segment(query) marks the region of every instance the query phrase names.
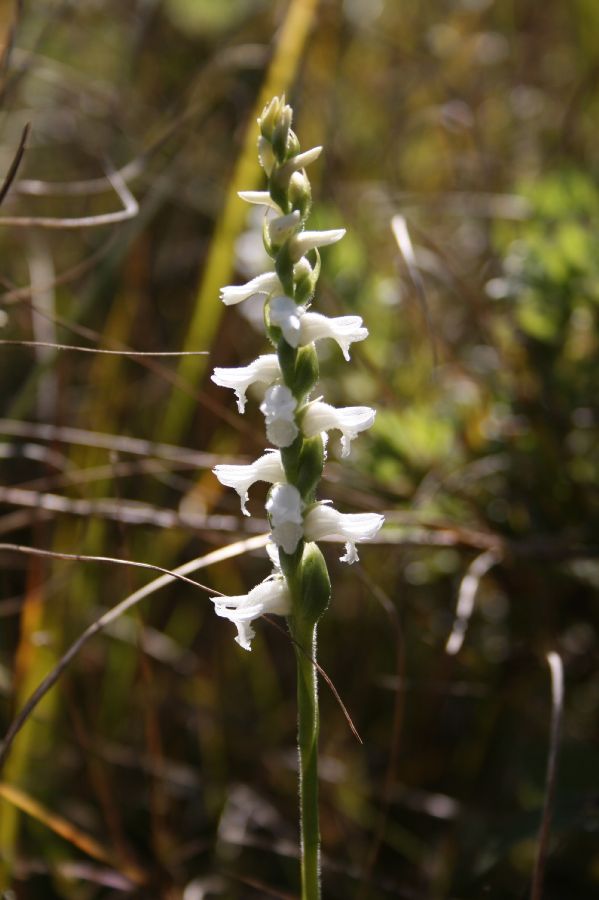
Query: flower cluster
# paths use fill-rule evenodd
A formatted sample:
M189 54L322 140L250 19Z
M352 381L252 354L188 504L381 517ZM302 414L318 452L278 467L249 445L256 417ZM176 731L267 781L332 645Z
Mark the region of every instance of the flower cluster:
M304 230L311 204L311 189L305 168L319 157L322 147L301 152L298 140L291 128L292 111L283 98L274 98L259 117L258 157L268 179L268 191L241 192L242 200L265 207L263 236L265 247L274 264L274 271L258 275L244 285L223 287L220 299L228 306L259 296L264 297L264 320L267 335L276 351L239 368L216 368L211 380L235 391L239 413L245 411L247 390L256 383L266 386L260 409L264 416L267 438L275 446L250 465L217 465L213 471L221 483L237 490L245 516L249 489L258 480L272 485L265 505L272 532L269 553L275 568L270 576L246 595L219 598L215 602L217 614L228 618L238 627L237 643L249 650L253 632L250 622L267 611L315 623L328 603L330 588L324 558L314 543L326 538L345 542L346 550L341 559L351 564L358 559L356 543L374 538L384 519L376 513L343 514L315 496L322 473L328 431L341 433L341 456L349 455L351 440L374 423L375 411L365 406L336 408L310 396L318 379L318 360L314 345L321 340L334 340L348 361L352 343L363 340L369 335L359 316L326 317L310 309L320 268L319 248L332 244L344 237L344 228L326 231Z

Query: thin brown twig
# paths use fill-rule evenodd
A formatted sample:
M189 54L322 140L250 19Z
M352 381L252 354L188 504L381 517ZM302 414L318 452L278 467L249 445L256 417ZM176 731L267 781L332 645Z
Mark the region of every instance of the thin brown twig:
M116 350L60 344L51 342L8 339L0 339L0 345L9 346L16 346L30 348L38 348L40 347L58 350L71 351L128 357L173 357L190 356L209 355L210 351L150 351Z
M544 801L531 889L531 900L541 900L543 892L543 882L547 856L554 797L556 784L558 755L560 739L564 696L564 685L563 664L558 652L549 652L546 657L550 671L551 685L551 717L549 746L546 775Z
M277 630L288 638L312 664L327 684L339 706L352 732L361 745L363 741L358 731L351 718L350 714L333 682L324 669L312 655L300 644L287 631L268 615L264 615L261 617Z
M18 146L3 183L0 189L0 205L2 204L8 193L13 183L22 162L26 148L26 143L30 128L30 123L26 123L23 129Z
M96 517L130 525L149 525L160 528L190 528L195 530L222 531L230 532L242 530L238 517L230 515L217 515L200 512L182 512L166 508L160 508L139 501L104 498L90 500L65 497L59 494L24 489L19 487L4 487L0 484L0 502L55 513L88 517ZM251 531L262 530L267 526L265 521L254 519L243 528Z
M32 438L40 440L85 446L138 456L160 458L175 462L183 462L200 467L212 467L215 463L216 455L175 445L126 436L99 432L67 426L58 426L44 423L26 422L10 419L0 419L0 433L14 437Z
M123 205L123 209L112 212L89 216L75 217L15 216L0 216L0 226L23 227L32 227L59 230L68 230L84 228L91 228L118 223L136 217L140 209L137 201L118 172L110 171L106 175Z
M93 562L137 568L159 572L218 596L222 596L221 592L217 591L183 575L178 574L173 570L168 569L152 564L136 561L110 557L80 554L74 554L48 550L10 543L0 543L0 551L11 552L52 559L81 562Z
M157 590L190 573L222 561L233 558L266 545L269 535L263 534L218 549L188 562L172 570L161 570L166 573L134 592L93 622L71 645L53 669L48 673L29 697L11 724L0 746L0 768L5 761L16 737L41 700L56 683L68 665L90 639L146 597ZM25 547L21 550L26 553L32 553L32 548ZM160 569L156 566L148 566L136 563L148 568ZM204 588L212 593L219 593L211 589ZM92 561L97 561L98 557L91 557ZM205 587L196 582L196 586Z

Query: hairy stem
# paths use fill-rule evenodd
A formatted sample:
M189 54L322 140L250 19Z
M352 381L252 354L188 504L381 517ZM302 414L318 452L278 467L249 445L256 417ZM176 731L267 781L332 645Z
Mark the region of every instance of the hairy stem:
M298 717L298 747L300 812L302 900L320 900L320 842L318 796L318 751L319 713L317 683L317 672L312 660L316 658L316 625L300 636L304 639L301 646L296 646Z

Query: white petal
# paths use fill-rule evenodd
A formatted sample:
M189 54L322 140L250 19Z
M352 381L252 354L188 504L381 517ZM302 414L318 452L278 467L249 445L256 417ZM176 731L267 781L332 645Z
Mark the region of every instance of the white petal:
M344 228L325 231L304 231L292 238L290 245L290 254L292 259L297 261L301 257L314 248L333 244L342 239L346 232Z
M302 345L324 338L331 338L336 341L343 353L345 359L349 361L349 348L351 343L363 340L368 336L368 330L363 326L361 316L346 316L329 318L317 313L307 312L301 317L300 328L300 340Z
M236 286L227 286L222 288L220 294L220 298L225 305L234 305L243 301L256 294L270 294L277 290L281 291L281 284L275 272L268 272L259 275L252 279L244 285Z
M294 552L303 535L303 501L297 488L290 484L275 484L268 497L266 507L272 531L272 539L277 546L283 547L286 553L290 554Z
M299 429L295 422L282 419L277 419L266 423L266 432L269 441L277 447L281 448L285 448L293 444L299 433Z
M250 516L246 506L249 488L257 481L264 481L272 484L285 480L285 474L281 459L280 451L270 450L249 465L231 465L221 464L214 467L213 471L220 483L236 490L241 499L241 509L244 515Z
M251 649L250 643L254 633L250 622L267 612L282 615L288 615L291 610L291 598L284 578L276 573L244 595L216 597L212 598L217 615L229 619L237 626L238 634L236 640L246 651Z
M346 542L346 553L340 559L351 564L359 558L355 547L355 543L372 540L376 536L384 521L384 516L374 513L342 514L326 503L321 503L311 509L306 515L304 521L304 535L306 540L313 541L329 538Z
M324 431L335 429L342 431L342 457L348 456L350 451L350 442L361 432L372 426L376 414L374 409L365 406L336 408L317 399L309 404L302 417L302 429L305 437L312 437Z
M268 226L270 239L273 244L278 245L282 244L296 233L301 223L301 214L296 210L289 214L277 217L270 222Z
M285 162L285 169L296 171L306 167L320 157L323 148L321 146L316 146L293 156Z
M281 213L280 207L272 198L268 191L239 191L238 196L244 201L254 205L264 205Z
M219 386L226 387L234 390L237 397L238 412L243 413L246 405L246 392L252 383L271 383L281 375L277 354L267 354L259 357L246 367L216 368L210 379Z
M272 298L269 305L269 316L271 324L280 328L283 334L285 341L292 347L297 348L300 340L300 319L304 312L303 307L298 307L292 299L286 296L278 296Z
M273 385L266 391L263 403L259 406L265 417L267 434L269 440L277 447L283 448L291 445L299 433L298 427L295 421L296 400L288 387L284 385Z
M302 512L303 504L300 492L294 485L285 483L277 483L270 492L266 505L266 510L272 523L276 525L286 522L292 522L296 524L301 524L303 520Z

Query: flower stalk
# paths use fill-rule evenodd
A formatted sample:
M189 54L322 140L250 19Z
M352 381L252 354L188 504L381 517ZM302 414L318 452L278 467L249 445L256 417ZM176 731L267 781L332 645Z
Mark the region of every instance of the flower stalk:
M336 342L347 361L351 344L365 339L368 333L359 316L328 318L310 310L321 265L318 249L334 243L344 236L345 230L311 231L305 229L312 201L310 183L305 170L322 153L320 146L303 152L292 128L292 111L283 98L274 97L259 119L258 157L267 177L267 191L240 193L246 202L265 206L264 245L273 262L274 271L260 275L241 287L227 286L220 291L223 302L230 306L257 294L264 296L264 327L275 352L237 369L216 368L212 377L216 384L235 390L240 413L244 413L247 391L255 382L265 386L261 410L265 417L266 435L274 447L249 466L217 466L214 471L220 482L238 491L244 512L250 486L258 479L272 484L265 507L272 530L269 554L274 565L273 574L246 595L216 599L216 614L230 619L237 627L239 645L249 650L254 633L250 623L265 612L286 615L296 654L297 680L302 900L320 899L320 839L318 809L318 745L319 721L316 654L317 623L330 602L331 588L326 562L316 542L324 537L345 542L347 551L341 560L351 563L357 560L356 543L374 538L384 519L376 513L342 514L316 497L323 470L328 429L341 431L342 456L348 455L350 441L373 424L375 412L368 407L335 408L311 396L320 375L315 343L328 338Z

